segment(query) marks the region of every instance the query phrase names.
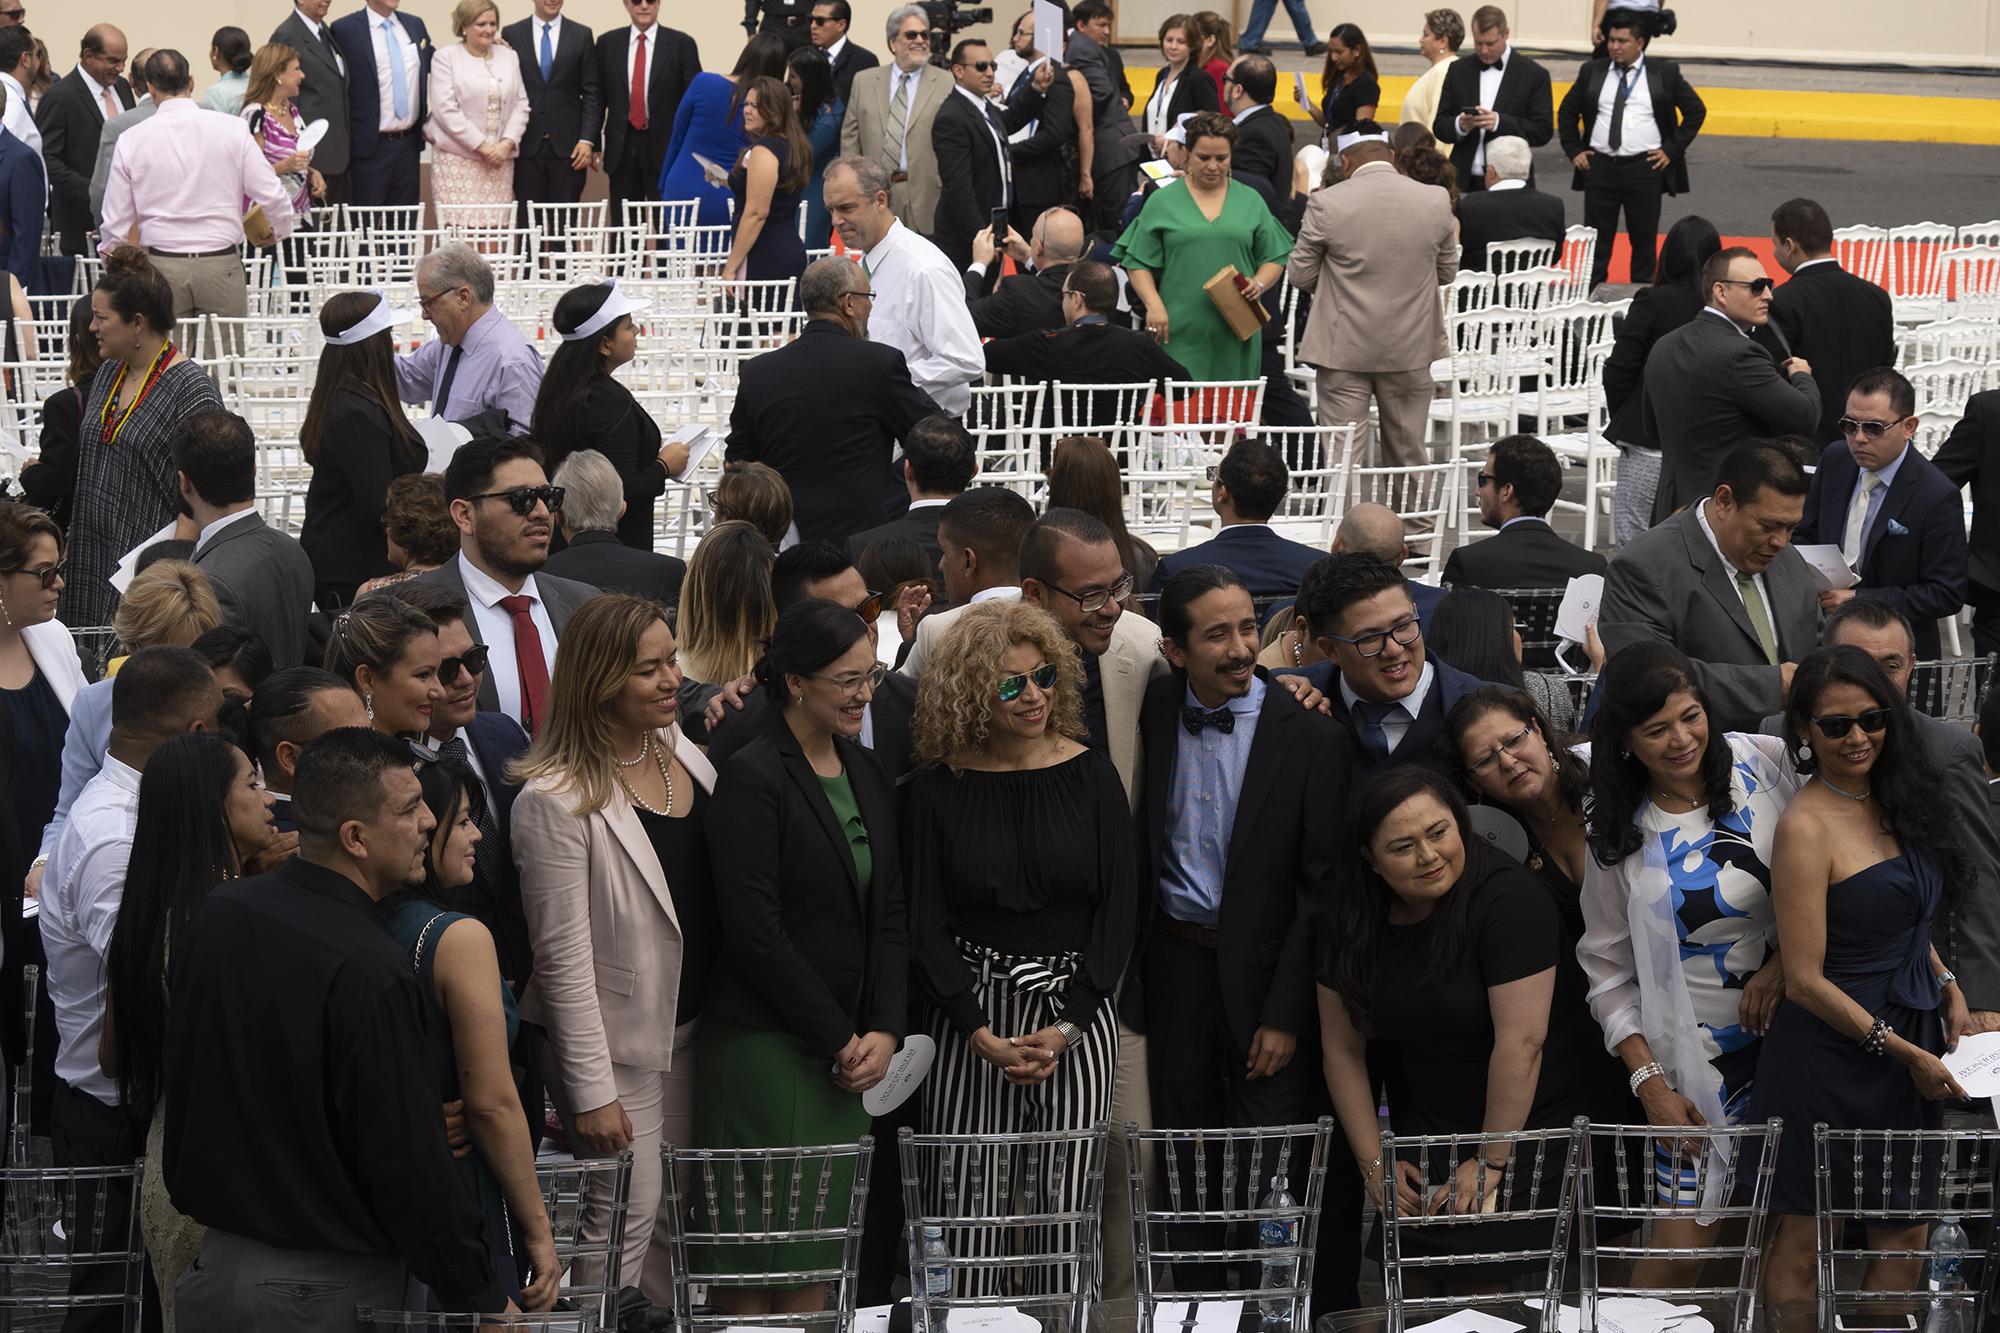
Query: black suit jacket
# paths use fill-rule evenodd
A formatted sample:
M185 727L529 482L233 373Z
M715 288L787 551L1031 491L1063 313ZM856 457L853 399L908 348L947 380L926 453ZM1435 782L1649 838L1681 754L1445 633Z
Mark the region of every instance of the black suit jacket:
M1014 170L1015 202L1018 215L1029 223L1046 209L1075 203L1080 152L1072 86L1067 68L1058 64L1054 82L1045 98L1031 134L1009 146Z
M852 82L858 72L879 65L879 59L873 52L858 46L850 36L837 58L831 62L834 85L840 100L844 102L850 100Z
M1331 717L1302 709L1288 691L1259 670L1267 685L1245 771L1228 849L1219 913L1216 957L1226 1024L1242 1050L1248 1048L1256 1028L1266 1026L1298 1036L1313 1032L1316 1019L1314 940L1319 908L1328 887L1338 846L1337 831L1325 812L1345 808L1352 743ZM1169 832L1168 806L1187 687L1185 674L1175 670L1150 682L1139 719L1146 764L1142 812L1140 895L1143 905L1139 951L1150 938ZM1145 1032L1144 986L1128 983L1120 1004L1121 1014L1134 1029Z
M1605 558L1559 536L1545 519L1523 518L1488 537L1459 545L1447 559L1443 572L1443 582L1454 587L1495 589L1564 588L1570 578L1589 574L1606 575L1608 567Z
M1203 112L1227 113L1221 105L1215 82L1200 66L1190 61L1183 73L1168 104L1166 122L1170 129L1178 122L1179 116L1186 113ZM1169 76L1169 69L1163 66L1156 75L1155 88L1164 86ZM1135 107L1135 118L1143 126L1146 107Z
M1302 676L1325 696L1332 716L1351 746L1346 760L1350 789L1358 790L1362 783L1379 771L1402 763L1434 768L1439 766L1433 747L1438 731L1414 722L1387 760L1377 758L1358 741L1355 721L1342 692L1337 665L1330 658L1301 669L1283 669L1273 674ZM1487 683L1430 656L1428 661L1435 671L1432 689L1439 692L1439 716L1441 720L1462 697Z
M1551 241L1560 248L1563 244L1567 225L1563 203L1558 197L1532 188L1472 192L1461 196L1458 207L1462 246L1461 271L1485 271L1488 246L1492 243L1530 238Z
M1821 391L1821 407L1815 443L1825 444L1842 439L1837 420L1844 414L1850 385L1865 371L1897 364L1897 347L1891 297L1882 287L1841 269L1836 260L1803 266L1774 292L1769 323L1752 334L1780 362L1789 354L1805 358Z
M892 671L875 693L869 708L873 746L865 748L892 786L914 769L912 728L916 698L916 683ZM735 753L747 747L768 729L768 696L760 687L744 694L742 710L725 708L721 723L710 731L708 758L719 770Z
M377 73L370 22L375 12L365 8L332 21L330 29L347 62L350 93L348 101L352 159L373 157L379 149L381 132ZM419 55L418 86L415 90L415 119L411 133L421 131L428 116L428 79L434 54L424 21L399 10L395 13L407 39L417 47Z
M981 338L1000 339L1034 332L1061 329L1065 324L1061 291L1072 264L1060 264L998 280L991 292L983 295L977 290L985 284L974 275L967 273L968 305Z
M941 550L938 543L937 532L944 504L927 504L922 507L915 507L881 525L850 536L847 541L847 552L850 560L857 561L872 542L885 538L904 538L915 542L925 553L928 568L935 570L941 561Z
M1328 553L1286 538L1265 524L1242 523L1229 526L1209 540L1160 557L1150 587L1157 594L1176 573L1200 565L1221 565L1241 575L1254 598L1294 596L1305 570Z
M497 712L479 711L466 728L468 746L476 756L485 787L501 852L480 868L493 870L497 878L489 883L483 875L475 879L467 898L466 909L492 931L504 978L513 984L517 995L532 974L533 949L521 899L518 874L511 851L511 810L521 786L507 778L508 765L526 751L530 742L527 733L512 718Z
M1168 382L1190 380L1189 372L1148 335L1106 323L1092 323L991 341L984 345L986 365L990 373L1012 375L1029 381L1059 381L1072 384L1130 384L1145 381ZM1108 424L1114 419L1115 396L1105 394L1092 404L1091 423Z
M602 121L602 98L592 30L566 15L561 20L548 79L544 80L540 65L540 33L533 18L523 19L504 28L502 37L517 54L531 115L519 150L523 157L546 149L561 158L568 158L578 140L594 144Z
M648 182L657 181L681 98L702 68L696 44L689 35L657 23L649 35L657 42L649 54L647 125L644 136ZM601 145L607 169L614 169L623 159L627 135L630 131L631 27L628 23L598 36L596 47L603 114L600 139L595 128L587 136Z
M703 1012L724 1021L759 1030L790 1032L816 1057L831 1059L856 1034L879 1030L903 1036L908 1017L909 937L891 784L861 746L842 737L834 741L868 833L873 865L872 882L864 898L844 830L793 733L779 715L722 769L705 821L716 884L730 886L717 900L725 947L711 977Z
M1641 391L1648 356L1657 340L1688 322L1702 309L1702 301L1690 288L1677 285L1643 287L1637 291L1627 312L1617 326L1613 347L1604 367L1603 378L1607 406L1611 415L1604 435L1611 441L1657 449L1659 444L1643 417Z
M86 84L78 67L48 88L34 117L43 140L42 157L48 175L50 213L62 237L63 253L82 253L85 235L96 223L88 192L107 115ZM136 104L129 84L122 76L114 81L115 94L124 110Z
M1971 581L1986 589L2000 591L2000 390L1986 390L1971 396L1958 423L1934 457L1935 465L1955 487L1970 485L1973 507L1969 543L1969 573Z
M1010 134L1026 125L1039 113L1044 95L1029 86L1007 107L977 107L955 87L934 115L931 133L940 175L941 191L933 219L932 239L961 271L972 261L972 236L990 225L991 212L1007 203L996 132L1002 145Z
M1939 658L1941 642L1937 621L1958 611L1966 599L1968 557L1960 487L1911 445L1863 538L1855 594L1889 602L1903 612L1915 630L1917 654L1923 661ZM1841 545L1860 470L1845 441L1827 446L1812 477L1803 520L1793 534L1795 543Z
M1261 176L1272 185L1274 192L1290 193L1294 152L1293 130L1289 122L1268 105L1245 117L1238 125L1238 141L1232 157L1233 173Z
M1462 194L1484 187L1475 181L1472 165L1482 133L1490 137L1519 136L1533 148L1547 144L1555 134L1551 79L1545 67L1517 50L1509 50L1497 93L1488 109L1498 114L1498 127L1491 131L1477 131L1461 136L1455 122L1464 109L1483 104L1479 93L1480 59L1471 53L1454 60L1444 79L1432 127L1435 138L1448 145Z
M312 32L295 8L274 31L271 41L291 47L298 55L305 78L296 101L304 122L323 119L327 122L327 132L313 151L312 166L328 177L347 171L351 151L350 96L348 77L328 45ZM331 27L322 22L321 31L332 41Z
M1666 194L1684 193L1690 188L1685 153L1705 122L1706 105L1687 81L1676 62L1645 55L1642 68L1662 145L1671 162L1663 174ZM1611 60L1604 57L1584 62L1558 110L1557 118L1563 154L1570 159L1589 148L1605 82L1610 75ZM1589 180L1588 172L1573 171L1572 190L1585 191Z
M829 319L811 319L795 341L742 363L725 455L727 461L762 462L781 472L793 493L799 538L844 543L848 536L879 525L892 510L890 458L897 443L918 420L940 412L934 401L911 381L903 353L886 345L852 337L843 326Z
M686 571L686 563L678 558L626 546L612 530L584 531L571 536L564 549L551 555L544 567L548 573L605 591L622 592L653 599L669 606L676 606Z

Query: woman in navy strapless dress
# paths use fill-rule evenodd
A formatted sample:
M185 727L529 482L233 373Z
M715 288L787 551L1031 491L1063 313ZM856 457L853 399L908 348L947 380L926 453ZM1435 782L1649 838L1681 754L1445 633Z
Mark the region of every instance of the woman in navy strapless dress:
M728 178L735 200L735 230L723 275L726 280L797 279L806 265L806 247L799 230L799 207L814 170L811 150L787 89L781 80L765 77L750 81L743 96L743 124L750 143Z

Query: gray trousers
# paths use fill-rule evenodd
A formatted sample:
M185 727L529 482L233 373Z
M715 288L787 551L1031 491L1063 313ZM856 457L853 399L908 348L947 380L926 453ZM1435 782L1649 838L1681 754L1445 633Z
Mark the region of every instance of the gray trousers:
M407 1269L400 1257L280 1250L236 1234L210 1229L199 1256L176 1286L176 1323L186 1329L286 1330L290 1333L355 1333L357 1305L393 1310L405 1308Z

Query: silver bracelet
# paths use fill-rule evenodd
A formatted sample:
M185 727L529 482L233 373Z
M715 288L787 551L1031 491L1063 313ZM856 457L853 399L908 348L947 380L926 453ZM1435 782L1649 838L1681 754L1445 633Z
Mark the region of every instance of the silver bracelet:
M1664 1078L1667 1072L1662 1064L1653 1062L1642 1066L1632 1072L1628 1081L1629 1091L1636 1096L1641 1086L1654 1077Z

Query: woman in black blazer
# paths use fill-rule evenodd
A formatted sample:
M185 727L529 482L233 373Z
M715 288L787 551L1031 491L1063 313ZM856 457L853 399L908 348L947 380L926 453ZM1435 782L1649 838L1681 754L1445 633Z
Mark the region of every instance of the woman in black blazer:
M328 613L352 603L361 582L397 571L388 557L383 525L389 486L397 477L424 470L428 452L404 415L398 397L391 329L395 318L385 298L373 292L344 292L331 297L321 309L320 322L326 339L299 440L311 471L300 541L313 564L317 605Z
M1144 110L1144 128L1151 137L1155 157L1163 151L1164 135L1175 127L1182 115L1205 111L1222 111L1214 82L1194 59L1202 44L1201 30L1188 14L1175 14L1164 21L1159 30L1159 47L1167 63L1158 74L1155 89Z
M909 946L891 788L858 738L867 706L884 677L865 624L856 613L824 599L806 599L780 615L755 675L774 702L766 733L726 762L705 818L715 883L729 887L718 899L725 950L711 975L697 1052L695 1144L716 1149L854 1143L871 1124L859 1095L880 1081L907 1025ZM733 1314L786 1314L823 1309L824 1288L789 1290L712 1289L712 1298ZM792 1269L837 1263L838 1242L803 1244L795 1261L759 1260ZM839 1217L847 1205L843 1196L827 1202L826 1217Z
M42 430L38 457L21 470L19 479L23 496L66 530L77 481L83 400L89 384L104 356L91 327L91 302L87 296L76 299L69 319L66 385L42 403Z
M1659 476L1659 443L1644 422L1641 392L1647 358L1658 340L1693 319L1706 304L1700 290L1700 272L1707 259L1720 249L1720 237L1712 221L1691 214L1674 223L1663 244L1653 285L1637 292L1619 326L1602 374L1609 418L1604 436L1620 448L1618 484L1614 501L1614 542L1621 548L1651 526L1651 514Z

